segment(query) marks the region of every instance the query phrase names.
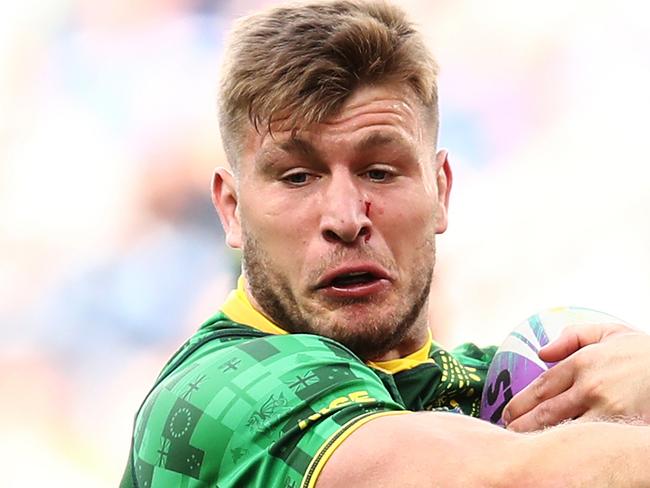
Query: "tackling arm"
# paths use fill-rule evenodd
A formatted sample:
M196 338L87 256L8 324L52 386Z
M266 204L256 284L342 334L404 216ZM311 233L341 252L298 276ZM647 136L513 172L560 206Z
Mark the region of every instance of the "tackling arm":
M455 414L423 412L378 418L369 422L350 435L333 453L325 465L316 483L317 488L345 486L366 487L434 487L459 488L468 486L485 488L518 487L552 488L561 487L617 488L650 487L650 427L608 423L583 423L567 424L534 434L520 434L504 430L477 419Z

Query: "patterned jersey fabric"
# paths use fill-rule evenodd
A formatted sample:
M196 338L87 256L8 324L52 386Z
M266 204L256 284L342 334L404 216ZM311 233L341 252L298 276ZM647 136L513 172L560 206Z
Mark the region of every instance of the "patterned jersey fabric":
M253 309L241 287L231 294L221 311L201 326L199 330L168 362L137 414L130 458L121 486L126 487L312 487L326 461L339 444L358 427L378 416L404 414L412 411L447 409L477 416L486 371L495 349L480 349L469 343L449 353L430 340L422 349L402 359L366 364L342 345L325 337L305 334L288 334Z

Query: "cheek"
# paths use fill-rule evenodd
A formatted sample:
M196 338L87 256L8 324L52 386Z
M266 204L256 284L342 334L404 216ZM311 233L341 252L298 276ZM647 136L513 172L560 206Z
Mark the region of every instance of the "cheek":
M435 207L429 203L427 197L419 194L415 199L413 194L408 196L401 194L389 199L384 198L372 201L370 216L396 258L408 258L415 250L420 248L428 242L435 234L435 220L434 215Z
M243 189L240 202L246 202L246 207L242 207L242 211L253 220L267 222L283 221L289 232L292 223L298 228L311 218L314 208L314 196L309 194L306 196L296 192L289 191L278 184L259 179L253 179L244 193Z
M370 218L385 227L387 231L393 230L393 233L412 233L416 234L434 225L435 207L427 195L413 192L405 191L384 196L380 198L369 199L371 204L370 211Z
M303 204L296 203L287 206L285 202L279 202L271 196L259 194L242 200L248 203L240 208L243 232L256 240L268 256L280 267L285 268L299 266L304 259L309 233L309 216ZM286 251L291 248L290 254Z
M262 209L251 209L251 213L245 212L242 217L245 224L244 228L259 241L264 243L264 249L270 249L281 248L285 253L288 246L293 247L303 242L304 238L304 227L293 212L282 212L278 213L266 212Z

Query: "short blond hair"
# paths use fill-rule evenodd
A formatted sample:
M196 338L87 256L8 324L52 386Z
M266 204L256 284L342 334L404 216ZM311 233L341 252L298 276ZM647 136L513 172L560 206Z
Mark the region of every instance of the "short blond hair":
M237 161L245 129L252 124L258 132L263 129L270 130L271 123L278 118L286 119L291 130L299 130L300 126L321 122L336 114L348 97L360 85L396 82L408 84L431 114L435 139L438 123L437 66L423 39L400 8L382 1L335 0L276 7L240 20L232 32L221 79L219 98L219 121L222 139L231 166L237 171Z

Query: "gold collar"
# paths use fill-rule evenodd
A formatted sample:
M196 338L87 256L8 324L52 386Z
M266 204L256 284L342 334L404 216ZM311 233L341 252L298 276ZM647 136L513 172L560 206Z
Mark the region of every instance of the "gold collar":
M240 276L235 290L231 291L221 310L233 321L244 324L266 333L277 335L289 334L288 332L272 322L265 316L254 308L246 294L244 277ZM433 343L430 329L426 341L422 347L405 357L384 361L366 361L368 365L381 371L392 374L402 371L411 369L423 363L435 363L428 355Z

